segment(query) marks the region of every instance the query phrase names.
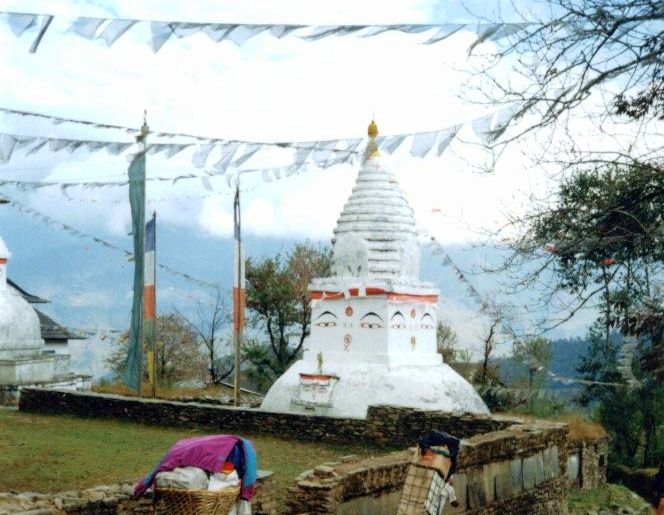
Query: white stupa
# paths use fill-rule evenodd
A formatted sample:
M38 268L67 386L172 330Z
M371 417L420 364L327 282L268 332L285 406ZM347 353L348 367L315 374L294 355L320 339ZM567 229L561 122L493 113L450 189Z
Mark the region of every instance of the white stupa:
M0 237L0 405L15 403L21 388L28 386L40 386L73 389L90 389L90 377L72 374L69 369L70 355L56 354L45 349L45 343L41 336L41 328L37 313L17 291L7 285L6 267L11 255L4 241Z
M281 412L307 412L346 417L365 417L369 405L386 404L452 412L488 413L487 407L471 385L443 361L436 349L437 307L438 291L432 284L419 281L420 251L413 212L394 178L381 167L375 139L379 132L373 120L368 131L370 140L356 184L338 219L333 241L333 277L314 279L309 287L312 301L311 333L306 342L303 358L294 363L270 388L261 406L261 410Z

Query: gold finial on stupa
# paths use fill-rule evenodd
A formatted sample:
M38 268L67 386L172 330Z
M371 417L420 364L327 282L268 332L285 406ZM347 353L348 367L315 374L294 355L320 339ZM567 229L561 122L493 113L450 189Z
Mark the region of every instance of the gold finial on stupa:
M368 136L372 138L374 138L378 136L379 132L377 125L373 119L372 120L368 127Z
M376 137L378 136L379 132L376 122L372 119L371 123L369 124L367 132L370 140L366 147L364 157L364 161L372 157L376 157L380 156L380 155L376 141Z

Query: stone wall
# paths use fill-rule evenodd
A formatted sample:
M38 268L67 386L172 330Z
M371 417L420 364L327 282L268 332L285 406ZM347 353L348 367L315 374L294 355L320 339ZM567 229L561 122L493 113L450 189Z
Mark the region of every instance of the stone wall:
M239 408L190 402L179 402L83 392L62 391L32 388L22 390L18 409L29 412L65 414L86 417L120 419L152 425L180 427L205 426L226 431L271 434L303 440L359 441L389 446L411 446L424 433L441 428L462 438L507 427L521 420L516 418L465 414L461 415L389 406L370 406L366 419L328 417L302 414L273 413L250 408Z
M21 391L27 388L50 388L59 390L82 391L90 392L92 376L88 375L83 375L70 374L54 379L53 381L29 383L23 384L0 384L0 406L17 406Z
M455 475L455 488L460 506L445 513L484 514L506 514L559 515L567 512L566 448L567 430L565 424L539 422L526 425L514 424L505 429L473 436L463 441L459 457L459 469ZM290 488L284 513L295 514L396 513L399 500L412 455L411 451L402 451L360 461L349 459L336 463L326 463L299 476L295 486Z
M119 515L149 514L158 513L167 514L159 502L155 508L151 492L139 500L132 499L133 482L125 482L99 486L87 489L46 494L29 492L20 494L10 493L0 493L0 513L22 513L26 515L72 514L83 515ZM272 473L259 471L255 495L251 502L253 515L276 515L276 504L273 498Z
M26 388L22 393L19 408L24 411L122 419L149 424L180 427L205 426L225 432L261 433L302 440L350 441L404 448L414 445L422 435L432 430L444 430L464 439L457 478L457 489L468 513L478 514L507 513L564 513L566 509L566 494L568 487L568 456L578 456L578 481L581 488L591 488L606 480L606 439L567 444L567 425L511 417L452 414L389 406L371 406L365 419L343 418L263 412L255 409L133 398L111 395ZM384 461L368 463L332 463L301 474L288 499L289 513L301 513L306 505L309 513L370 513L373 508L383 512L386 505L398 502L398 493L402 487L408 460L396 453ZM533 511L520 511L524 506Z
M366 421L359 419L326 417L322 416L287 414L265 412L250 408L240 408L139 398L124 397L117 395L60 391L41 389L24 389L21 393L19 409L26 412L65 414L86 417L118 419L159 426L184 427L204 426L227 432L274 434L288 438L303 440L355 441L362 440Z
M569 442L567 447L568 461L568 480L570 485L585 490L589 490L606 483L607 460L608 454L608 437L600 437L579 441Z
M374 442L403 446L410 446L417 442L422 435L430 431L443 429L447 432L460 438L464 438L479 434L503 429L521 421L521 419L511 417L489 416L469 414L457 415L443 412L423 410L393 406L369 406L366 422L365 438Z
M373 513L395 513L408 466L412 453L408 451L398 451L383 456L370 458L360 461L351 455L340 462L327 462L311 470L306 471L296 478L296 485L288 489L283 513L292 514L308 513L312 514Z

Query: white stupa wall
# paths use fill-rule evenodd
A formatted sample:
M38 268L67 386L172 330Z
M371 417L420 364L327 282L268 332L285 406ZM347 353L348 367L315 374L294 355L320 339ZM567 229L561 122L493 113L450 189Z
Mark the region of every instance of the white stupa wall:
M439 292L433 285L419 279L420 252L413 211L394 177L381 167L376 144L377 128L372 121L368 131L370 141L353 190L343 208L334 231L331 277L315 278L309 288L312 300L311 332L306 341L303 359L297 361L272 385L261 406L263 410L281 412L307 412L336 416L365 417L369 405L387 404L451 412L489 413L487 407L472 386L445 363L436 351L437 301Z
M442 359L436 351L436 304L430 300L424 301L413 298L400 298L390 299L388 294L336 299L314 300L312 310L312 325L303 360L317 364L319 352L327 366L322 367L333 374L334 363L358 363L398 365L423 364L438 365Z

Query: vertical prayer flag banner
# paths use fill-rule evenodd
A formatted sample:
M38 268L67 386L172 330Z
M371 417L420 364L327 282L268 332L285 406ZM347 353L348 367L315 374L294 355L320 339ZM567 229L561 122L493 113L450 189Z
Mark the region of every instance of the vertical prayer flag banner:
M151 220L146 223L145 230L145 246L143 302L143 338L147 352L148 374L149 382L153 395L155 392L155 335L156 313L156 292L155 287L156 265L156 255L155 251L156 243L156 218L154 215Z
M245 281L245 272L241 241L240 198L239 181L237 182L234 203L234 268L233 301L234 306L233 315L235 342L234 379L234 406L240 406L240 359L242 340L242 335L245 318L244 314L246 298Z
M245 267L242 250L241 242L240 207L239 188L237 187L234 202L234 270L233 299L234 311L233 315L234 333L237 335L241 333L245 322L245 306L246 300L245 277Z
M145 198L145 152L140 152L131 162L128 173L129 177L129 196L132 218L132 228L134 251L134 273L133 296L128 351L125 363L124 381L127 386L135 390L140 390L142 364L141 335L142 331L144 262L144 240Z

